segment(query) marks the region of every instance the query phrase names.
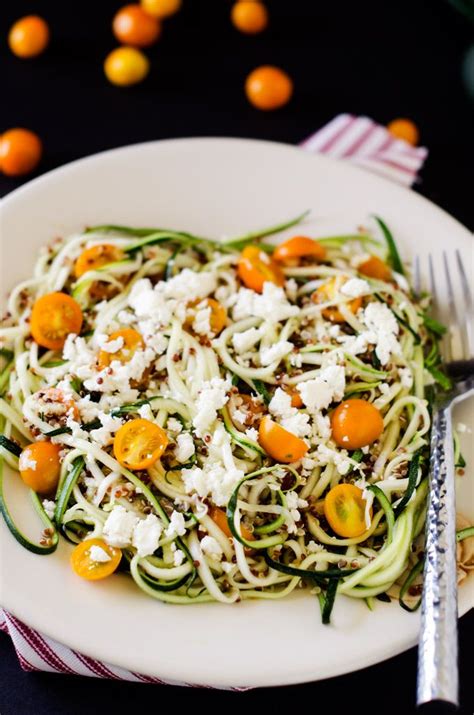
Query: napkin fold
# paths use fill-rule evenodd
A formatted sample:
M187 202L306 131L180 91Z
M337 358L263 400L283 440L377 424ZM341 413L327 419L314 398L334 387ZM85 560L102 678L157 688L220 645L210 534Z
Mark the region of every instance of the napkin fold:
M341 114L300 143L303 149L310 152L324 154L334 158L346 160L405 186L410 186L418 180L418 174L428 154L426 147L414 147L402 140L394 138L385 128L367 117ZM11 637L21 668L26 671L41 671L162 685L166 684L188 687L213 687L205 684L171 681L136 673L86 656L36 631L20 621L11 614L0 609L0 629ZM250 688L243 686L222 689L240 692Z

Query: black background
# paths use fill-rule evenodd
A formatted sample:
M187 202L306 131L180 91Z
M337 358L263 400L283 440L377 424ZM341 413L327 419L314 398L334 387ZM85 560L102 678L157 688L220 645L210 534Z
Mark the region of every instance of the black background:
M0 10L0 131L20 125L39 132L46 151L38 173L91 153L126 144L169 137L208 135L256 137L296 144L339 112L364 113L383 124L400 115L414 119L430 154L416 189L472 228L474 224L473 195L473 106L462 83L461 66L468 47L474 42L473 27L444 0L401 0L397 2L338 0L270 0L271 25L267 32L251 38L236 32L229 22L230 0L185 0L182 12L167 22L160 42L147 52L153 65L145 83L128 89L112 87L101 71L104 57L116 45L110 27L113 14L121 5L120 0L80 0L75 2L46 0L2 0ZM349 711L410 713L414 707L416 655L414 650L384 663L337 679L295 687L238 694L200 690L175 689L166 693L178 711L185 707L302 708ZM141 710L163 706L163 696L158 687L21 672L8 637L0 634L0 715L47 715L98 712L117 708ZM276 113L260 113L248 104L243 93L244 78L252 68L267 63L280 65L290 73L296 85L292 103ZM9 51L5 39L12 21L27 13L39 13L49 21L53 38L47 53L34 60L18 60ZM464 713L473 712L472 645L469 636L474 620L472 613L462 619L460 641L461 697ZM23 181L0 176L0 195L15 189ZM222 635L222 652L216 654L216 664L233 644L231 634ZM262 642L262 664L266 647Z

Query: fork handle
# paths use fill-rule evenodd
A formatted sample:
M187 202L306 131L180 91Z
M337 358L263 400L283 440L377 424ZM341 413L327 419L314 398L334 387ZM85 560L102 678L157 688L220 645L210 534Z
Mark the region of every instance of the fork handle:
M456 518L455 499L455 474L451 411L449 405L434 412L433 417L431 443L429 503L426 520L425 558L421 621L418 655L417 705L439 700L458 706L457 625L457 585L455 523Z

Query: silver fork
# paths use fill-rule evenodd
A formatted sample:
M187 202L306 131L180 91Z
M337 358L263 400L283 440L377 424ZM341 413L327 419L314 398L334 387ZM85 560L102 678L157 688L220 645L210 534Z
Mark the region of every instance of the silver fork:
M447 324L450 328L444 337L442 349L447 371L454 381L452 390L439 396L433 410L432 420L429 499L426 523L424 577L418 656L417 705L438 701L458 705L457 628L457 607L455 475L452 423L452 407L474 392L474 374L473 301L460 253L456 251L455 262L459 279L459 295L457 301L447 255L443 252L443 269L447 291ZM442 316L444 311L440 301L433 257L429 255L429 277L435 315ZM418 258L415 262L414 288L416 293L421 290L420 263Z

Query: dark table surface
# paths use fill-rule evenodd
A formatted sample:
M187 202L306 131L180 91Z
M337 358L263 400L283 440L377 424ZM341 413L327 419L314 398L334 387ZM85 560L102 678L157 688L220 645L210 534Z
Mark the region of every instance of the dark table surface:
M45 153L39 172L46 171L77 158L109 148L152 139L196 135L221 135L253 137L296 143L341 111L365 114L384 124L396 116L409 116L420 126L422 142L431 151L416 189L473 229L473 104L463 80L463 61L474 40L472 26L445 0L400 0L396 3L304 0L270 0L271 28L255 38L237 34L228 21L231 0L184 0L184 11L167 23L161 41L149 51L153 69L145 83L126 90L108 85L101 68L105 54L116 45L110 31L111 18L122 2L115 0L84 0L74 3L49 0L16 0L0 4L0 131L18 125L36 130L44 141ZM188 703L203 707L238 705L268 707L277 697L281 707L306 702L318 710L322 703L337 705L337 713L359 705L366 713L389 712L409 713L413 710L417 653L413 650L363 671L319 683L239 694L177 688L172 692L179 710ZM156 686L141 685L21 672L8 636L0 634L0 715L53 715L110 711L111 704L142 711L160 701ZM288 70L295 82L294 100L276 113L261 113L249 106L242 91L246 74L258 64L274 63ZM16 18L31 12L43 15L50 23L53 39L48 52L34 61L22 61L10 55L5 40L9 26ZM462 712L473 712L472 653L470 634L474 621L472 612L460 621L460 659ZM23 181L0 176L0 194L7 194Z

